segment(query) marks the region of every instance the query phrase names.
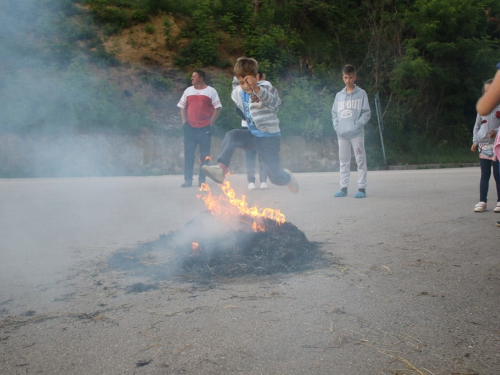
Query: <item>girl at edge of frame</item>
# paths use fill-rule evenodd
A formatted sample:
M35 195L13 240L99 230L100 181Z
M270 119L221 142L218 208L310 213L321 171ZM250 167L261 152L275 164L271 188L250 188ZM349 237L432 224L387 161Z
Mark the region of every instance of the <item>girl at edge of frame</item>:
M480 201L474 207L474 212L484 212L487 208L487 198L492 167L493 167L493 173L496 184L497 198L497 202L494 211L500 213L500 172L499 163L494 153L494 139L500 125L500 103L490 113L485 116L477 114L475 124L473 130L473 143L470 151L479 151L480 166L481 170L480 185ZM483 84L482 94L484 95L489 89L493 80L489 79Z
M476 105L476 109L479 115L483 116L491 112L500 102L500 62L496 65L497 69L498 69L493 80L489 89L478 101ZM497 130L497 135L494 146L494 151L496 160L500 160L500 132ZM500 221L496 221L496 225L500 228ZM500 169L500 163L499 166Z

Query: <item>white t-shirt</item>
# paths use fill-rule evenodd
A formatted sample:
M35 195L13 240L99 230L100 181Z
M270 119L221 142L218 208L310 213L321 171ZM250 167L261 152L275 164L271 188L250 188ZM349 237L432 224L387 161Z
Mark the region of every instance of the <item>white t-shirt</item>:
M189 86L184 92L177 106L180 108L187 108L187 121L193 128L201 128L210 125L210 120L214 109L222 107L220 101L217 91L209 85L202 89L197 89L193 86Z

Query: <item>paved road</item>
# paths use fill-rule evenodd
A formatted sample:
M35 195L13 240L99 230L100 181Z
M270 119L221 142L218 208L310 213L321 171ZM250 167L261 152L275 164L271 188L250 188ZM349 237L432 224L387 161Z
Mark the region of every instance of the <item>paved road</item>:
M247 199L258 206L280 208L288 220L304 232L310 240L323 242L322 251L337 263L304 273L219 280L206 285L175 279L160 281L158 289L139 293L128 293L131 284L153 281L107 269L107 260L117 250L157 239L161 234L178 229L205 210L194 189L180 189L182 176L61 179L0 179L0 373L5 374L37 373L48 374L422 374L500 374L500 229L494 225L500 218L490 210L479 215L472 210L478 196L479 168L370 172L367 199L354 199L355 184L351 182L350 197L332 198L338 182L338 173L297 174L301 191L293 196L287 189L273 186L267 191L249 191ZM238 192L246 193L244 176L235 174L230 179ZM488 195L491 202L495 201L493 181Z

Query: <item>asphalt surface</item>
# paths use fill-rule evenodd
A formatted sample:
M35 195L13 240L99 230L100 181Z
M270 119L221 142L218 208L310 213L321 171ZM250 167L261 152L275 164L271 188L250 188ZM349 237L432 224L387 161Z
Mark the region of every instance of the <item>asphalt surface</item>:
M106 262L115 252L157 239L162 234L177 230L205 210L196 188L181 189L182 176L54 179L0 179L0 374L388 374L500 374L500 228L495 226L500 216L492 211L496 199L493 178L490 185L490 208L484 213L472 212L478 200L480 168L461 168L405 171L369 171L367 199L354 199L356 172L352 173L349 197L332 198L338 187L338 173L295 174L301 189L295 196L285 188L271 185L269 190L247 192L244 175L229 176L237 192L247 195L248 201L261 207L277 208L312 241L320 241L326 258L335 262L306 272L212 280L205 284L175 277L157 281L109 269ZM158 288L142 292L130 292L130 285L154 283Z

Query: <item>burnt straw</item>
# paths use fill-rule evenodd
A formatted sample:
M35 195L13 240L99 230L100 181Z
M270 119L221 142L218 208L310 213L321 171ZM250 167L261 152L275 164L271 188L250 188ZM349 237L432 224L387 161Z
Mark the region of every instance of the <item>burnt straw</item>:
M157 240L140 244L133 248L120 250L113 254L108 261L108 268L115 270L120 270L132 275L149 277L157 279L167 279L171 277L184 277L190 279L204 279L218 277L239 277L247 275L269 275L279 273L298 272L326 265L318 243L309 241L303 232L290 222L286 222L281 225L270 219L262 219L258 224L266 230L255 232L251 229L252 220L242 215L235 230L234 223L229 227L213 232L208 230L215 219L208 215L202 215L192 220L180 229L160 236ZM194 251L193 243L197 243Z

